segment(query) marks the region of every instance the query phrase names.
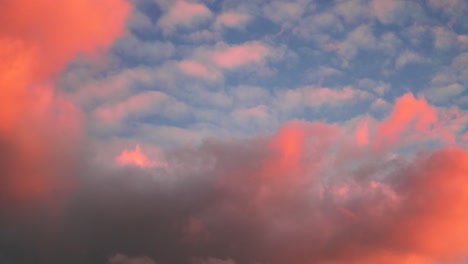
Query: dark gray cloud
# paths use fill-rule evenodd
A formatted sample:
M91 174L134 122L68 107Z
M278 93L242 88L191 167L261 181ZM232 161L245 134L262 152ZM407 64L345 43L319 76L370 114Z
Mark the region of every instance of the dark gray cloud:
M323 133L314 125L305 123L303 136L304 147L298 160L290 156L278 135L225 141L209 140L196 147L183 147L165 152L169 166L165 168L106 167L94 165L84 154L76 155L74 171L61 171L60 177L73 178L74 187L44 199L21 201L2 199L0 215L0 259L5 263L105 263L119 254L130 259L138 258L164 264L191 263L340 263L394 263L413 257L431 262L439 260L453 261L467 252L467 248L458 243L466 240L464 225L468 212L459 204L468 199L462 186L466 183L466 153L458 150L442 150L409 159L387 159L377 153L357 152L333 139L324 142ZM10 148L1 150L2 164L16 157ZM441 241L426 242L436 235ZM3 176L9 167L2 167Z

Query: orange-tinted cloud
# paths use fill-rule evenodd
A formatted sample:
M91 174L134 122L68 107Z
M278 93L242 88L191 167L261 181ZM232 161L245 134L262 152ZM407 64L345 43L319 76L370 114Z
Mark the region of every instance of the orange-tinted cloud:
M140 145L137 144L134 150L128 150L126 149L121 152L115 159L116 162L122 165L132 165L140 167L153 167L158 165L155 161L151 160L147 157L145 153L142 152Z
M100 0L96 1L86 0L57 1L49 0L19 0L7 0L2 2L2 8L0 12L0 38L19 43L26 51L31 50L36 52L37 59L34 63L36 77L43 77L58 71L68 60L79 52L94 53L98 47L104 48L111 44L114 39L124 31L124 22L130 7L128 3L122 0Z
M465 224L468 219L468 188L468 151L452 148L445 148L417 156L389 159L375 152L356 152L348 156L346 148L355 148L355 137L344 138L339 127L318 122L293 121L284 125L265 144L240 142L234 145L211 146L215 151L204 148L199 153L217 157L216 170L207 174L221 180L218 207L211 208L206 215L202 212L196 216L204 227L206 235L222 243L225 233L216 229L222 226L230 232L245 227L250 230L249 239L254 239L259 251L251 255L270 263L361 263L456 263L468 254L468 229ZM251 153L243 144L249 144L268 151ZM232 243L246 243L244 236L238 235ZM248 155L242 158L230 159L240 155ZM393 144L405 144L396 140Z
M70 165L70 160L65 160L75 151L68 146L77 143L81 128L80 113L72 104L61 97L50 83L53 83L53 78L64 67L67 62L80 53L95 53L100 48L107 48L116 37L124 31L124 21L129 10L129 4L122 0L101 0L97 1L85 0L58 1L48 0L7 0L2 2L0 13L0 81L2 88L0 99L0 139L5 142L10 160L7 172L2 175L2 179L7 183L2 186L3 192L18 198L35 197L52 191L60 170Z
M358 125L356 129L355 135L356 143L359 145L364 146L369 144L369 127L368 120L362 120Z
M310 123L303 121L293 121L283 125L269 142L269 147L271 151L271 156L263 160L263 174L267 176L276 175L282 175L290 180L294 179L298 175L304 174L306 169L311 167L315 164L306 161L312 159L317 155L322 155L326 152L330 142L336 139L340 132L339 127L319 122L314 123ZM311 134L315 136L310 137Z
M409 133L419 132L420 133L429 133L433 126L438 121L437 110L436 108L428 104L424 98L417 99L411 93L407 93L396 100L392 113L381 123L377 129L377 144L388 145L393 144L401 138Z

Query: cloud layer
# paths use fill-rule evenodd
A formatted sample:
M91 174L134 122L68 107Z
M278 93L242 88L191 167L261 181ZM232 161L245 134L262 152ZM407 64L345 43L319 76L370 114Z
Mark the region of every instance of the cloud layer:
M462 0L438 1L375 1L345 0L326 4L310 1L215 1L119 0L21 1L5 0L0 11L0 83L0 263L221 264L455 263L463 263L468 258L468 182L467 47L464 11L468 7Z

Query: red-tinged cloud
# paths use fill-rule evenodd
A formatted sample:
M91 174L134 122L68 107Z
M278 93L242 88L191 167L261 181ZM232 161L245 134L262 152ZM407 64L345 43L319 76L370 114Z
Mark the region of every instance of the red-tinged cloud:
M239 45L235 45L223 48L219 50L212 52L211 57L215 64L222 68L230 69L234 69L247 64L256 63L260 63L264 61L271 53L270 49L266 46L258 42L252 42Z
M367 119L363 119L365 120L360 121L356 129L355 135L356 143L359 145L364 146L369 144L369 122Z
M130 5L123 1L102 0L98 1L65 1L39 0L25 1L7 0L2 2L0 13L0 56L2 60L0 67L0 81L2 85L2 94L0 98L0 141L2 145L2 156L8 157L2 175L2 195L20 199L40 196L56 192L59 186L71 184L66 177L62 177L63 171L73 168L72 156L75 150L72 146L78 143L81 137L81 116L79 111L69 102L59 95L51 84L55 75L74 57L81 53L94 53L100 48L106 48L124 29L124 21Z
M52 255L62 263L71 256L105 261L118 252L135 256L147 256L158 263L189 263L195 259L231 259L233 263L307 264L348 263L458 263L468 255L468 210L465 205L468 201L468 152L457 148L426 149L418 154L402 154L368 148L357 143L353 133L348 133L348 128L322 122L293 121L285 124L274 134L242 139L219 140L215 139L206 140L198 146L183 146L166 152L167 166L162 168L140 167L151 164L151 160L139 146L124 150L117 159L135 168L116 169L87 164L82 177L84 182L74 192L75 203L70 205L65 216L64 230L52 241L41 241L41 246L47 245ZM35 252L30 248L39 245L31 239L31 233L22 233L22 239L29 242L19 247L24 252ZM50 227L45 220L36 227L46 231Z
M380 144L388 145L392 144L409 133L418 132L422 134L431 132L432 126L438 122L437 110L436 108L428 104L424 98L415 98L412 93L407 93L396 100L392 113L381 123L377 129L377 139Z
M25 62L32 60L31 55L24 52L31 52L36 56L36 61L30 62L34 68L34 77L44 77L51 73L56 73L71 58L81 52L94 53L97 48L106 48L124 29L124 21L130 8L127 2L120 0L115 1L109 0L92 1L88 0L81 1L75 0L67 1L39 0L23 1L7 0L2 2L2 8L0 12L0 35L10 44L14 43L16 47L22 47L12 57Z
M140 145L137 144L134 150L130 150L124 149L115 159L116 162L121 165L128 165L141 167L141 168L158 166L162 165L155 161L148 158L146 154L142 151Z

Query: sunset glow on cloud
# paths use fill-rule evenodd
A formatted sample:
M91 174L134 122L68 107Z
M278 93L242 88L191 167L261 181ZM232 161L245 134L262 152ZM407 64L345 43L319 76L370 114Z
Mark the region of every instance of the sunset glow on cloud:
M468 262L468 16L468 3L462 0L428 0L406 1L392 0L274 1L149 0L5 0L0 7L0 263L219 264L395 264L462 264Z

